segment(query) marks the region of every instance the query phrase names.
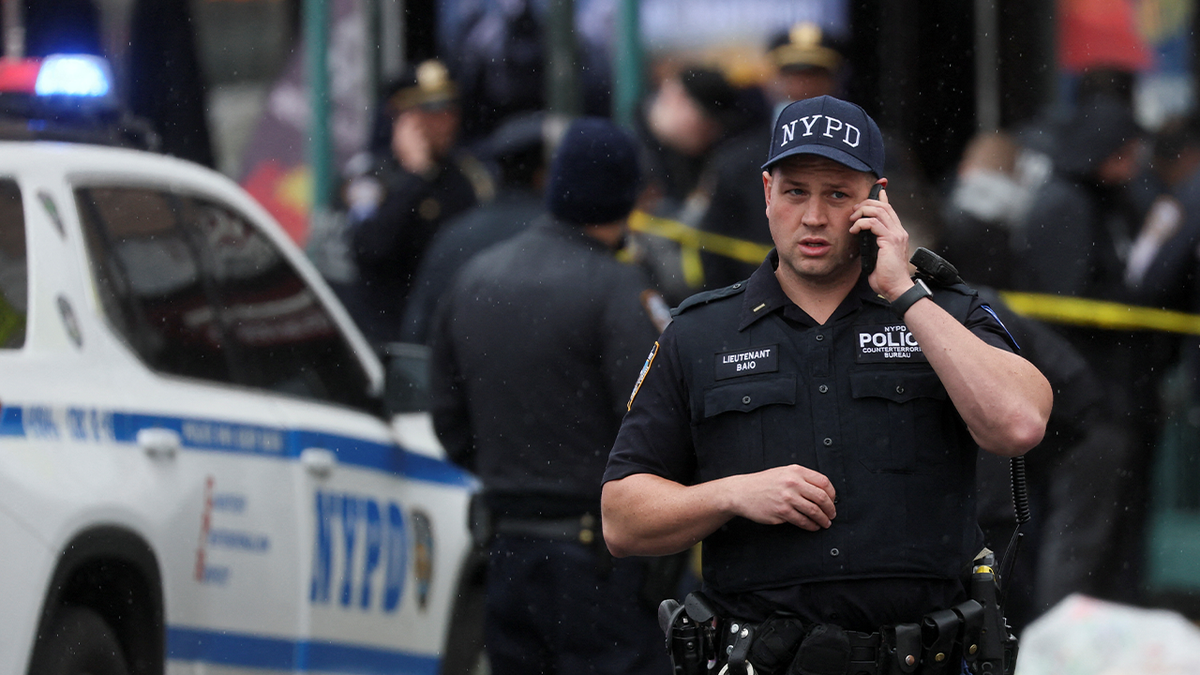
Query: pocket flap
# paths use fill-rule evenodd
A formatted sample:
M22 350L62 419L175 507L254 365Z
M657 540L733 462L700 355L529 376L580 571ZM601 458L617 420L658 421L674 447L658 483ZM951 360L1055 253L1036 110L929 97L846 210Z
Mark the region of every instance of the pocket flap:
M726 412L749 412L763 406L777 404L795 405L796 385L794 376L787 376L764 379L744 379L714 387L704 393L704 417L708 418Z
M852 397L857 398L880 398L899 403L903 403L919 398L931 398L943 400L949 396L935 372L914 372L910 370L899 370L892 372L870 372L852 373L850 379Z

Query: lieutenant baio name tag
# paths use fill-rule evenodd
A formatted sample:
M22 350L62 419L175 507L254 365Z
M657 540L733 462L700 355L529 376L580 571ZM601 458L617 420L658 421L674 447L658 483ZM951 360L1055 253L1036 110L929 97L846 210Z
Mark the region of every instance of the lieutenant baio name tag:
M928 362L914 336L904 323L878 326L857 326L856 362L861 363L895 363Z
M778 344L716 354L715 373L715 379L720 380L739 376L778 371Z

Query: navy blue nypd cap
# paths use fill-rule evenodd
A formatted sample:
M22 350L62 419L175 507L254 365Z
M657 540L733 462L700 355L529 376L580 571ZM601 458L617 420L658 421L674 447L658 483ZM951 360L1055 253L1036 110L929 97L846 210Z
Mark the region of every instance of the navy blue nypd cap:
M791 103L781 111L773 128L767 162L761 166L764 171L786 157L803 154L820 155L856 170L870 173L882 178L885 158L882 134L873 119L860 106L829 96L820 96Z

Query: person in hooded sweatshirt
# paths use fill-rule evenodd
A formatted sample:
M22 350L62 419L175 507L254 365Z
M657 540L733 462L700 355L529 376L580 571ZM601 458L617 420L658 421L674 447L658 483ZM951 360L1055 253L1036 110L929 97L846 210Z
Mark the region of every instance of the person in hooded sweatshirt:
M1133 298L1125 279L1127 253L1145 215L1144 201L1132 186L1141 169L1142 137L1129 104L1101 94L1081 102L1058 132L1051 176L1035 194L1015 239L1013 284L1018 290L1094 300L1128 302ZM1105 488L1084 491L1075 498L1087 501L1099 518L1108 522L1107 532L1097 533L1070 555L1097 562L1089 592L1116 601L1136 602L1140 579L1147 482L1154 440L1153 420L1157 412L1155 397L1154 369L1149 367L1152 333L1059 323L1054 326L1081 354L1098 376L1106 412L1102 417L1111 423L1106 447L1097 449L1106 459L1088 464L1105 476L1075 477L1076 481ZM1048 532L1049 537L1068 534Z

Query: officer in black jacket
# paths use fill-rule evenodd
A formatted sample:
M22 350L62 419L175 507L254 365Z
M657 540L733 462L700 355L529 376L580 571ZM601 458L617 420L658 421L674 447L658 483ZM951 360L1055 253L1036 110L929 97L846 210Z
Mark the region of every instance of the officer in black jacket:
M455 147L460 121L456 88L440 61L428 60L408 69L385 104L391 119L389 151L372 173L352 181L351 193L371 195L350 209L354 215L349 230L351 252L358 271L358 280L349 303L356 321L368 339L378 346L401 339L403 309L415 274L429 244L446 221L480 202L491 198L495 187L484 165Z
M683 302L647 359L607 466L602 504L605 539L614 555L667 555L703 540L704 589L713 607L726 622L729 660L752 649L753 627L781 613L797 619L804 632L783 650L799 653L800 672L851 673L851 660L874 663L883 627L912 623L966 599L961 581L982 542L973 501L976 448L1002 455L1019 456L1041 441L1051 405L1051 388L1036 368L1013 352L1011 340L995 315L965 286L931 288L909 277L906 233L886 196L867 198L873 185L886 186L880 130L861 108L829 96L792 103L777 118L763 178L767 214L776 248L749 280ZM859 232L877 237L877 264L870 273L862 273ZM931 673L958 665L930 653L920 667ZM802 647L801 637L818 641L813 650ZM862 635L851 647L846 632ZM756 673L773 670L759 662Z
M431 331L434 426L451 460L478 474L495 524L488 574L485 643L493 674L662 673L668 668L655 630L654 607L638 601L647 568L645 560L611 560L599 536L600 479L643 356L670 317L667 307L638 269L615 259L639 188L637 153L631 137L607 120L585 117L569 126L553 161L546 199L552 216L476 256L465 266L439 305Z

